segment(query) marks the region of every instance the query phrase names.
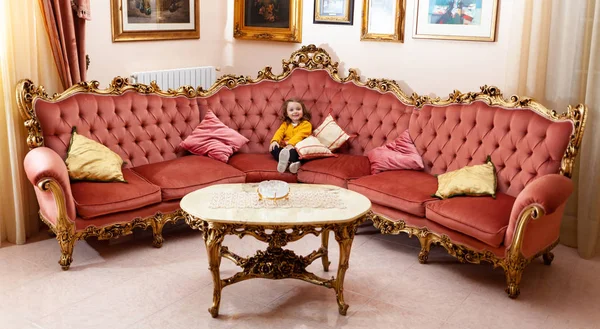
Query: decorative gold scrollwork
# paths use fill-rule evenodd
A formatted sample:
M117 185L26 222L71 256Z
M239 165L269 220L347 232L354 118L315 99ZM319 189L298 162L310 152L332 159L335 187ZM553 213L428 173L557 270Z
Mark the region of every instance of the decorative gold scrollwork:
M516 298L520 294L519 286L523 270L532 260L542 256L544 257L544 262L549 265L554 257L550 251L558 244L558 240L547 248L532 257L526 258L521 254L522 233L528 221L542 215L532 210L522 216L519 227L517 227L513 244L505 257L496 256L493 252L486 250L482 251L478 251L464 245L454 243L447 235L434 233L425 227L420 228L407 225L403 220L393 221L381 215L375 215L372 220L374 226L380 230L382 234L392 234L407 233L409 237L416 236L419 240L421 244L421 250L418 257L421 263L426 263L431 245L438 245L444 248L448 253L456 258L460 263L468 263L479 264L483 262L491 263L494 268L501 267L505 273L507 281L507 286L506 291L511 298Z

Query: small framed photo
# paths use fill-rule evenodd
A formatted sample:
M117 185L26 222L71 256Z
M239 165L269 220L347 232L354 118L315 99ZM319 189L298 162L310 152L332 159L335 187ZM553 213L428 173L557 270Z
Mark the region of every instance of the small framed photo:
M314 14L313 23L332 24L344 24L353 25L354 0L315 0L314 5Z
M234 0L234 38L254 40L294 42L301 42L302 28L302 0Z
M415 23L413 35L413 38L458 40L475 41L487 41L491 42L495 41L497 15L498 9L498 0L417 0Z
M197 39L200 37L199 28L199 0L111 0L112 42L129 41L152 40Z
M386 41L390 41L403 42L404 38L405 6L406 0L363 0L362 26L361 31L361 40Z

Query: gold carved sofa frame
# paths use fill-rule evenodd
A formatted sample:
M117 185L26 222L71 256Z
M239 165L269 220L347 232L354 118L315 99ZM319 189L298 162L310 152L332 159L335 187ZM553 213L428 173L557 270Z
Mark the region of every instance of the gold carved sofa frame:
M350 83L383 93L391 93L403 103L418 108L428 105L441 106L456 104L468 104L481 101L489 105L512 109L529 109L551 120L567 120L573 123L574 129L561 162L560 174L570 178L583 135L587 110L585 105L569 106L565 113L558 114L530 98L515 96L505 99L497 87L483 86L480 92L462 93L456 90L444 99L405 93L395 81L384 79L367 79L364 83L355 69L349 69L347 77L341 77L338 72L338 62L333 62L326 50L310 45L293 52L288 60L283 60L282 73L274 74L269 66L259 71L256 78L232 75L224 75L208 90L186 86L173 90L162 91L153 81L150 85L132 84L125 78L116 77L106 89L100 89L97 81L81 82L60 93L49 96L42 86L36 86L31 80L22 80L17 87L17 101L28 132L27 143L30 149L45 145L40 123L36 116L33 105L36 99L57 102L78 93L91 93L101 95L120 95L128 91L170 97L184 96L190 98L211 96L223 88L233 89L240 86L257 84L263 81L281 81L289 77L295 69L325 70L334 81L341 83ZM511 298L519 295L519 284L523 270L534 259L542 255L546 264L550 264L553 258L551 251L558 241L532 257L525 257L521 251L527 225L530 221L543 220L544 212L542 208L532 204L520 215L513 239L504 258L488 251L476 250L466 245L453 242L447 235L434 232L426 227L411 226L401 218L393 219L376 213L372 220L374 226L384 234L397 234L401 232L417 237L421 245L421 250L418 256L420 262L425 264L432 244L440 245L461 262L477 263L487 262L504 270L507 280L507 292ZM101 227L89 226L82 230L76 230L74 222L68 218L64 193L56 179L49 177L38 181L36 188L52 194L57 210L57 221L51 222L40 213L41 220L46 223L55 234L61 249L60 265L66 270L71 265L73 248L76 241L95 236L101 239L111 239L132 233L133 228L153 228L153 246L162 247L162 230L165 225L185 218L181 209L168 213L157 213L152 216L134 218L125 223L117 223Z

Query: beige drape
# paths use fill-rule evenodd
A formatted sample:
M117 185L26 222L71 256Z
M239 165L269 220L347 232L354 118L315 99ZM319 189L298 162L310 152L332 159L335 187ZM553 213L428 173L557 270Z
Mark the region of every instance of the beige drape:
M561 243L577 247L580 255L585 258L593 257L600 246L600 162L600 60L600 0L520 0L514 2L512 13L511 32L509 36L509 51L506 93L531 96L559 113L565 111L568 104L574 105L584 102L589 108L588 119L575 173L573 177L577 189L569 202L561 230Z
M16 105L15 86L20 79L30 78L37 84L43 84L49 93L57 92L60 87L60 81L53 59L47 35L44 27L38 0L0 0L0 192L0 241L7 240L19 244L24 243L27 236L39 230L36 199L31 185L26 179L23 169L23 158L27 151L26 140L26 131Z

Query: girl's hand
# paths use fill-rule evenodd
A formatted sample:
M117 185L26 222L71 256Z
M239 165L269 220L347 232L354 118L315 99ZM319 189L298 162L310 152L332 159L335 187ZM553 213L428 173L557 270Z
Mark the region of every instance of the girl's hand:
M269 152L271 152L275 147L279 147L279 144L275 141L271 143L269 147Z

